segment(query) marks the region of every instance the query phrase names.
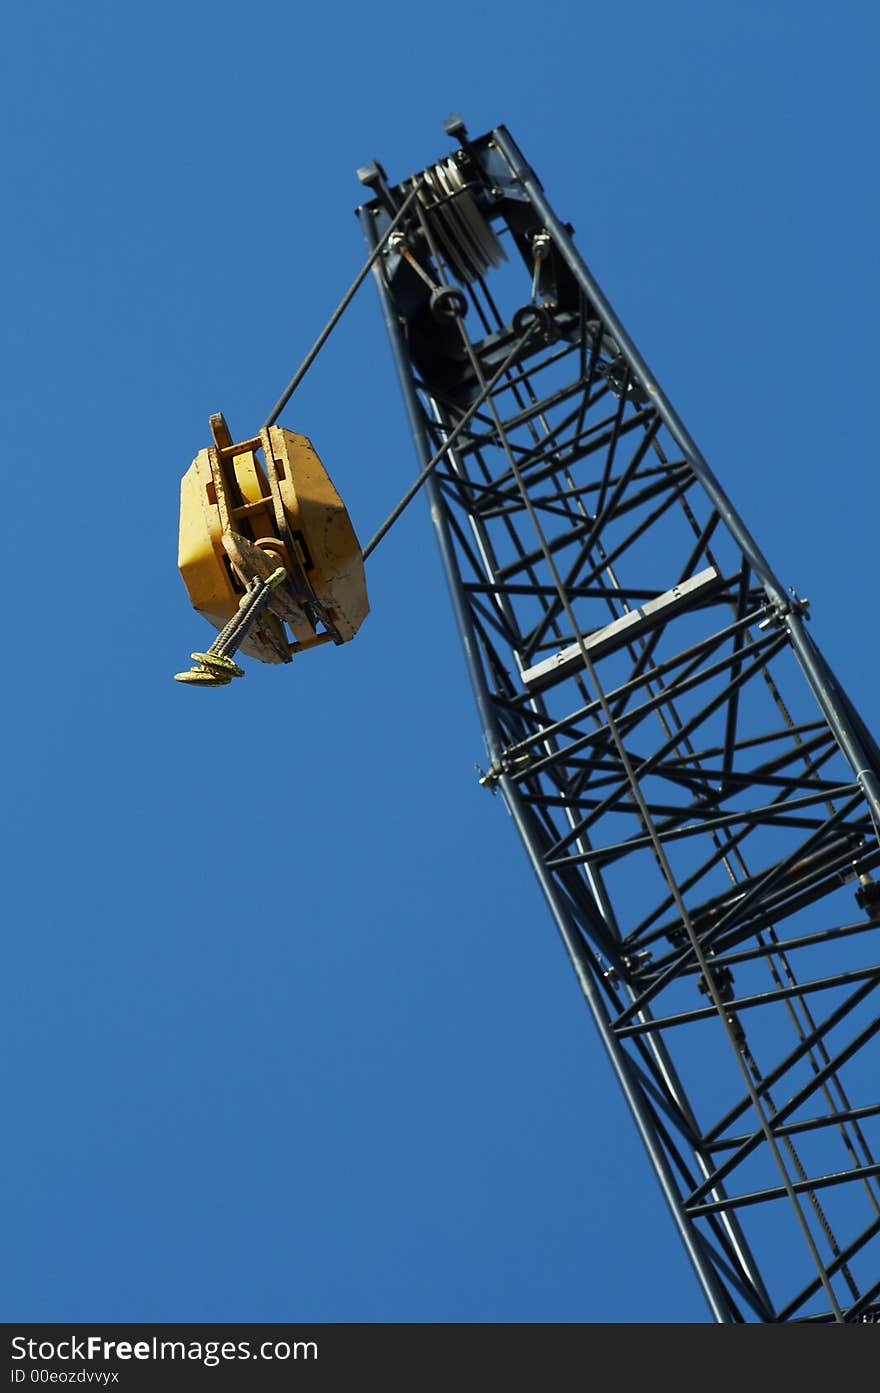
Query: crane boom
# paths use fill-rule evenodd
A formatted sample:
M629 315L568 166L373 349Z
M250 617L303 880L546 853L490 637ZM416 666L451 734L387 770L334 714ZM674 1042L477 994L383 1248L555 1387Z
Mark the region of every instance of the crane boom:
M784 588L602 292L520 150L504 126L472 139L459 118L449 119L455 152L393 186L376 162L358 173L373 195L358 211L368 246L375 249L409 196L411 202L373 270L421 470L440 457L425 486L488 752L482 784L501 795L510 811L711 1312L716 1321L867 1321L880 1313L880 1071L876 1067L880 844L880 750L807 630L808 603Z

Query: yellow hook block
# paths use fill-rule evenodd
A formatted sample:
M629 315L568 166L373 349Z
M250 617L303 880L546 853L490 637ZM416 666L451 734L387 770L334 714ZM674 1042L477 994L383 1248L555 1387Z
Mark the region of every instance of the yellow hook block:
M369 609L361 548L344 505L309 439L274 425L257 436L235 444L221 414L211 417L213 445L200 451L181 481L178 566L192 604L219 632L233 616L249 583L256 577L266 581L281 565L287 574L241 646L242 652L268 663L289 662L292 654L331 641L339 645L355 636ZM178 674L178 679L207 683L209 675ZM225 684L219 672L212 679Z

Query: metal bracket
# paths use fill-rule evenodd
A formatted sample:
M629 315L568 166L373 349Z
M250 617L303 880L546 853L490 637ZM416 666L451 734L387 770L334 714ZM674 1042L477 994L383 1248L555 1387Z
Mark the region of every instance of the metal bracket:
M527 754L510 759L503 755L500 761L494 761L485 773L479 763L474 766L480 776L478 781L481 787L488 787L493 794L496 792L499 780L504 775L515 775L524 771L531 761L531 756Z

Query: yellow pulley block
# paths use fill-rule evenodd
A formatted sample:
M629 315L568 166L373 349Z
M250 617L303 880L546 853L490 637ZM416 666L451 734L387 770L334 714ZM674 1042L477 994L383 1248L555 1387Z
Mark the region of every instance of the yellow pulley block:
M345 507L308 438L273 425L255 437L235 444L223 417L219 412L210 421L214 445L199 452L181 483L178 566L193 607L219 631L233 618L249 585L256 577L266 582L282 565L286 579L272 589L268 602L240 645L242 652L268 663L289 662L293 654L329 641L340 644L354 636L369 611L361 548Z

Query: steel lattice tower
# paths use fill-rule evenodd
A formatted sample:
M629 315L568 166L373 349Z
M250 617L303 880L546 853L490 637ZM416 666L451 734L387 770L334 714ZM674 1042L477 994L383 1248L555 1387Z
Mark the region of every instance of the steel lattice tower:
M473 140L455 117L445 127L459 145L453 154L392 188L378 163L359 172L375 197L358 211L371 250L409 199L374 273L422 471L439 458L425 485L489 753L484 783L504 795L715 1321L862 1321L880 1318L880 1088L876 1051L878 986L880 751L806 630L806 603L785 591L596 283L516 144L503 126Z

